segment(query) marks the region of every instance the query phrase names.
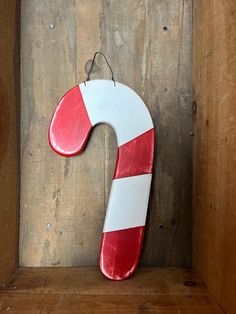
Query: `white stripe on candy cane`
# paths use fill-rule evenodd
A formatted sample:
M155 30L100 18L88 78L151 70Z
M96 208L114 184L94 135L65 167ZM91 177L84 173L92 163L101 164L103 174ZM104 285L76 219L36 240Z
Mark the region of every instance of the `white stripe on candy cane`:
M120 146L126 143L153 128L153 123L145 104L142 100L132 89L127 86L117 82L115 86L113 81L105 80L94 80L79 85L81 92L92 126L94 126L99 123L105 123L111 125L115 130L117 138L118 146Z
M111 190L109 199L105 221L104 225L103 232L107 232L125 229L140 226L144 226L146 219L147 207L149 196L152 174L148 174L144 175L134 176L120 179L114 179L112 182Z

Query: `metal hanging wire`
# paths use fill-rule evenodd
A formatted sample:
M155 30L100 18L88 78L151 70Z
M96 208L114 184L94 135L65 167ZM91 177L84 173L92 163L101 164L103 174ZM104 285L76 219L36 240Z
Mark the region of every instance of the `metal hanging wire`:
M101 52L98 51L94 54L91 65L87 74L87 77L85 82L84 82L86 86L86 81L90 81L90 76L92 72L93 67L95 62L96 56L99 54L101 54L104 58L108 67L109 67L111 74L112 77L111 78L114 83L114 86L116 86L116 83L114 78L114 74L112 69L105 55Z

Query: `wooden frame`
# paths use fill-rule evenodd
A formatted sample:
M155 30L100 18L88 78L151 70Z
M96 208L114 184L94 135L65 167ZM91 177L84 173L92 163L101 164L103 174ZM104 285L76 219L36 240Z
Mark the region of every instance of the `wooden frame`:
M19 112L19 102L20 88L19 81L20 65L19 60L20 52L19 48L20 12L20 5L19 1L3 1L0 3L1 23L0 60L1 58L0 81L1 86L0 91L0 99L1 103L0 110L1 119L0 130L0 139L1 143L0 164L1 162L0 175L1 178L0 183L1 195L0 202L0 228L1 232L0 243L0 284L4 283L8 280L15 270L18 260L18 226L19 204Z
M195 270L203 280L211 292L227 313L234 313L236 306L235 290L236 284L236 225L235 206L236 202L235 183L235 174L236 164L235 160L236 134L235 122L236 114L235 100L236 92L235 86L236 80L236 63L235 59L236 27L235 21L236 13L236 2L232 0L228 1L194 1L194 45L193 49L194 65L195 117L195 126L194 181L194 193L193 204L194 208L193 241L193 266Z
M96 269L22 269L15 271L18 265L18 227L19 205L19 97L20 93L19 74L19 55L20 3L16 0L0 2L1 28L0 57L1 61L0 81L1 117L0 131L1 149L0 186L1 190L0 207L0 283L2 287L0 294L0 310L12 313L39 313L40 309L50 309L57 313L67 313L70 307L70 313L78 313L78 310L91 313L94 305L102 314L105 310L129 313L155 311L162 313L177 313L177 310L186 313L221 313L234 314L236 303L235 298L236 228L235 205L236 201L235 184L235 155L236 140L235 121L236 113L234 104L236 63L235 59L236 29L235 19L236 13L236 5L234 0L225 1L194 1L194 30L193 34L194 50L194 120L195 126L194 183L193 252L193 270L207 286L210 295L193 271L164 269L141 269L133 280L116 285L116 296L110 296L111 283L100 277ZM215 303L210 293L216 298L223 310ZM68 288L73 295L65 294ZM93 305L89 301L93 294ZM139 280L145 282L143 287ZM15 273L10 282L10 277ZM61 287L57 282L62 282Z

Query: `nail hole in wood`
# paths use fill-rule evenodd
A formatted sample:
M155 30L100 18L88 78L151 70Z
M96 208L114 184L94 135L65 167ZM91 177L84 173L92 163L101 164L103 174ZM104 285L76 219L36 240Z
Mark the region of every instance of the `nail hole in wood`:
M189 280L185 281L184 285L190 287L192 287L196 286L196 282L193 280Z

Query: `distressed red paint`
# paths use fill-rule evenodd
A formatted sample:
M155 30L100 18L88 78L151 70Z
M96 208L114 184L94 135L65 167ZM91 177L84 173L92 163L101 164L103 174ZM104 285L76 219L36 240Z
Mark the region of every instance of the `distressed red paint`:
M92 127L84 102L81 93L79 86L76 86L69 91L68 91L60 101L53 115L49 130L49 140L50 144L54 151L61 155L66 156L71 156L75 155L79 153L83 150Z
M110 232L106 232L102 234L100 254L100 267L101 271L107 278L112 279L119 280L123 280L131 276L136 270L141 252L142 245L144 234L144 226L140 226L138 227L121 230L114 231Z
M120 178L139 175L152 173L153 162L154 150L154 129L150 129L150 130L137 137L123 145L118 148L118 153L115 171L114 174L114 178Z

